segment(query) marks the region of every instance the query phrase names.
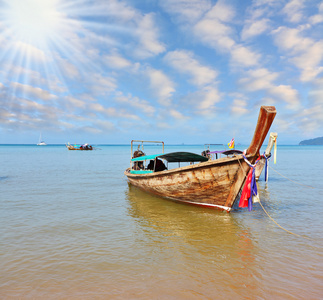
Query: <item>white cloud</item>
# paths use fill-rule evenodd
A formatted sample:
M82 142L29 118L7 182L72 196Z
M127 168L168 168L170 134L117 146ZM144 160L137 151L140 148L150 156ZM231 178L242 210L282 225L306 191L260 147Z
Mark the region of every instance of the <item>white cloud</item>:
M278 78L278 73L270 73L267 69L261 68L263 69L258 69L247 72L245 77L239 80L239 83L248 91L252 92L261 90L265 91L269 94L274 97L282 100L287 103L287 107L294 110L298 109L300 106L300 101L298 91L294 89L289 85L275 85L274 80Z
M196 36L200 39L206 44L211 46L217 49L217 50L225 52L231 49L235 44L235 42L232 37L233 33L231 27L225 24L232 21L235 15L234 9L223 1L218 1L205 15L195 26L193 30Z
M322 107L321 111L323 111L323 89L322 85L318 85L318 87L312 90L309 95L312 99L313 97L313 103L317 105L322 105Z
M181 73L188 74L192 77L192 83L198 86L203 86L212 83L216 78L217 74L214 70L209 67L201 65L193 56L193 53L188 51L182 50L173 51L168 53L165 57L166 62L169 64L179 72Z
M79 72L79 68L75 65L70 62L70 61L66 59L62 59L61 57L57 57L59 64L60 69L62 73L63 74L69 78L73 79L75 78L79 78L80 74Z
M295 23L300 22L303 18L303 13L302 11L304 7L304 0L290 0L285 6L282 11L282 12L286 14L287 17L290 22Z
M209 45L223 52L230 50L235 43L231 36L233 34L230 26L224 24L217 16L218 15L212 12L217 9L218 3L211 11L207 13L205 17L195 25L193 30L196 36L203 42L207 45ZM222 9L223 11L225 7L228 11L225 15L229 16L234 13L232 13L229 7L224 6Z
M309 18L309 22L314 25L320 23L322 23L323 21L323 2L321 2L318 6L318 14L316 14L312 16Z
M248 67L257 65L261 57L258 53L252 51L246 47L239 45L234 46L231 51L232 58L231 58L233 63L242 66Z
M171 129L172 127L173 126L169 123L165 122L157 122L156 125L157 128L160 129Z
M176 21L188 23L194 23L210 8L211 4L211 0L162 0L159 4L166 12L172 15L176 16L175 22Z
M56 95L52 94L47 91L37 87L29 86L31 85L22 84L15 82L11 82L10 86L14 89L13 90L24 95L28 97L35 97L41 100L47 101L56 99L57 97Z
M98 103L91 103L88 105L88 109L96 113L102 114L108 117L117 118L131 119L136 120L140 120L140 119L137 115L129 113L126 110L122 109L117 109L113 107L104 107L102 104Z
M140 21L138 21L138 26L136 30L136 35L139 40L139 44L134 50L134 54L141 58L146 58L154 56L159 54L165 51L165 47L162 43L158 41L158 30L154 23L153 14L147 14L142 17Z
M187 117L183 115L183 114L178 111L174 109L171 109L169 112L169 113L172 117L176 119L181 120L187 119Z
M110 1L102 0L96 0L95 2L87 1L81 0L83 1L75 1L69 3L69 9L63 11L77 13L78 16L90 16L99 18L100 17L108 17L113 19L113 23L123 24L129 22L135 18L137 14L137 12L134 8L129 5L124 1L116 0L108 0Z
M296 56L290 60L298 67L298 68L302 70L301 79L303 81L310 81L312 80L319 74L323 71L323 66L319 66L323 58L323 39L322 41L316 42L313 43L312 47L309 48L304 52L298 56Z
M219 0L207 14L207 18L212 19L216 19L222 22L231 22L233 19L235 15L235 11L232 6L227 5L227 1L223 0Z
M231 63L235 66L247 67L257 65L261 56L256 52L246 46L239 44L234 40L235 32L228 24L234 24L235 12L233 8L225 3L225 1L218 1L209 12L205 15L203 19L196 24L193 30L196 36L204 42L205 44L214 48L220 52L231 54Z
M80 51L81 57L85 52L88 57L97 57L98 53L94 52L101 46L107 48L112 46L120 49L125 48L129 49L129 53L143 59L155 56L165 51L165 46L159 40L159 29L155 22L155 13L144 13L132 7L123 1L113 0L105 1L99 0L84 11L79 8L76 9L81 16L91 16L104 17L105 23L102 28L106 30L104 34L98 33L90 26L84 26L79 20L70 20L65 28L68 32L66 39L69 43L73 42L73 48ZM126 61L119 58L118 62L114 61L113 66L118 67L124 66ZM119 31L117 35L108 35L107 32ZM81 35L78 34L80 31Z
M291 130L295 124L294 119L283 119L278 117L278 118L275 119L275 123L277 128L279 129L278 132L287 132Z
M88 74L90 87L91 92L95 94L104 94L109 93L113 91L117 88L116 80L114 78L108 77L103 76L97 73L92 73L94 74Z
M9 99L0 105L0 115L5 119L1 121L9 128L19 130L25 130L43 127L48 127L52 126L56 128L57 124L58 116L63 113L59 108L55 107L56 102L53 101L44 103L39 103L36 101L22 98L18 98L12 95Z
M139 99L138 97L134 97L130 95L126 96L121 93L116 97L116 99L119 103L123 103L128 105L126 106L131 106L138 110L138 112L142 112L150 116L151 116L155 113L155 109L148 101Z
M272 32L273 33L276 45L281 49L287 51L292 51L292 54L296 55L295 54L306 51L308 48L312 46L313 42L313 40L307 37L301 37L300 34L301 33L303 28L302 27L298 28L290 28L284 27L282 26Z
M46 55L44 51L33 45L29 44L25 42L19 41L14 41L12 45L11 46L11 42L7 42L10 44L6 45L10 48L10 46L15 49L17 49L20 53L22 57L25 56L26 56L30 59L37 62L47 62L49 59L47 55Z
M319 14L315 15L311 17L310 16L309 22L314 25L320 23L322 23L323 21L323 14Z
M300 102L298 92L297 90L288 85L279 85L277 86L272 86L268 91L271 95L279 98L286 102L288 104L287 107L288 108L295 110L300 108Z
M205 96L201 98L200 107L201 110L208 110L214 106L214 104L218 103L221 99L221 97L218 90L215 88L211 86L208 86L204 88L202 92L204 95Z
M50 107L45 104L38 103L38 102L26 99L20 99L19 104L23 111L23 114L21 114L21 120L23 117L28 115L28 113L32 113L34 115L41 113L48 115L56 115L55 113L59 110L53 106L50 106ZM28 118L31 117L35 117L33 116L28 116ZM16 110L17 113L20 110Z
M239 99L235 99L233 102L232 106L231 111L234 115L244 115L248 113L249 113L249 108L246 106L248 105L247 101Z
M111 68L116 69L122 69L131 67L132 63L128 60L123 57L117 53L112 53L114 54L106 55L104 58L106 65Z
M197 91L187 96L185 100L185 105L188 106L193 107L191 108L194 112L198 112L200 114L211 114L213 113L215 108L215 104L220 102L221 100L221 95L217 88L214 86L209 85L204 87Z
M78 108L84 108L86 106L86 102L82 100L80 100L74 97L68 96L64 98L64 104L65 104L72 107L73 109Z
M205 117L213 117L218 108L216 103L221 103L223 95L218 89L216 85L206 85L193 92L187 93L186 95L182 96L178 104L182 111L187 115L192 115L199 116L203 115Z
M315 135L322 136L323 124L323 92L322 85L320 85L313 89L309 94L309 103L308 107L300 111L299 115L297 117L301 122L300 126L305 133L306 131L308 136Z
M314 80L316 76L322 72L323 68L320 64L323 59L323 40L316 41L313 39L308 37L304 37L301 35L307 27L293 28L280 27L276 30L273 33L276 45L285 52L290 62L294 64L301 71L301 75L300 79L305 82Z
M260 69L251 70L245 73L245 77L241 78L239 81L240 84L244 86L244 88L248 90L248 91L252 91L265 90L271 88L273 85L273 81L278 78L278 73L269 72L268 70L264 68L260 68Z
M105 120L95 120L93 123L100 131L105 133L110 132L114 132L116 131L116 127L115 126L112 122Z
M13 124L13 119L15 119L16 115L11 112L9 112L6 108L0 107L0 124L6 125L8 124L9 126L12 122Z
M242 40L246 40L257 36L260 35L269 29L269 23L270 23L269 19L265 18L258 20L251 20L247 22L243 28L241 35Z
M66 92L66 88L62 84L55 74L48 74L50 73L43 74L39 71L33 70L29 68L26 68L20 65L15 65L16 61L11 63L4 63L2 66L2 71L7 74L9 73L17 78L24 78L25 82L23 83L33 86L37 86L46 89L46 88L55 93L62 93Z
M282 7L285 4L280 0L259 0L255 1L252 1L251 5L247 7L246 12L247 12L249 16L247 22L257 21L258 20L263 18L270 19L273 17L275 18L280 14Z
M152 68L147 70L147 75L149 76L150 80L150 86L153 91L159 99L159 102L165 106L170 105L172 96L175 91L174 84L162 71L154 69L153 70Z
M80 128L82 132L89 133L91 135L99 134L102 133L102 130L98 128L92 126L92 123L91 126L84 126Z
M322 136L323 113L322 104L321 102L321 104L312 106L301 111L300 115L299 115L301 123L301 127L304 132L310 133L314 133L318 134Z
M104 0L100 2L102 2L104 6L103 10L98 10L94 5L94 9L96 13L100 13L104 15L109 14L114 17L115 21L118 22L122 23L123 22L127 22L132 20L136 17L137 13L135 9L127 4L126 2L122 1L115 0L111 0L107 1Z
M98 103L90 103L88 106L89 109L96 112L103 113L107 112L108 111L102 104Z
M138 115L131 113L130 114L127 110L123 109L108 108L105 112L107 116L113 117L116 118L126 119L129 120L129 119L136 120L140 120L140 118Z

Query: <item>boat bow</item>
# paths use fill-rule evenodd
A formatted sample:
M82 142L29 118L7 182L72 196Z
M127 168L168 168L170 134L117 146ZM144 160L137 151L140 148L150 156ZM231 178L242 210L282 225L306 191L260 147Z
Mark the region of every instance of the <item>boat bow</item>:
M253 138L246 152L247 159L253 164L257 159L259 157L260 149L266 137L274 119L276 115L276 108L273 106L261 106L256 127L254 133ZM235 182L231 187L230 192L227 198L225 205L231 207L243 185L250 168L250 166L242 159L238 160L240 167L236 175ZM239 156L242 157L242 155Z

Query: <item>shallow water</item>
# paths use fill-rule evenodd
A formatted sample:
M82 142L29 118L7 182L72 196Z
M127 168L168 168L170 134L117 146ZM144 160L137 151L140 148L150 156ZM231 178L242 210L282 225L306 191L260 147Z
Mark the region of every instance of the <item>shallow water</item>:
M101 146L99 151L68 151L64 146L4 146L0 147L0 185L1 191L0 208L0 299L242 299L323 299L323 238L322 234L323 192L323 163L318 159L323 153L323 147L278 146L277 165L270 161L269 182L265 183L262 175L258 185L263 206L273 219L283 227L297 235L289 234L277 226L264 212L259 204L255 204L252 213L245 209L235 209L230 213L180 204L149 195L128 184L122 172L129 166L130 146ZM165 147L166 152L180 149L200 153L204 146Z

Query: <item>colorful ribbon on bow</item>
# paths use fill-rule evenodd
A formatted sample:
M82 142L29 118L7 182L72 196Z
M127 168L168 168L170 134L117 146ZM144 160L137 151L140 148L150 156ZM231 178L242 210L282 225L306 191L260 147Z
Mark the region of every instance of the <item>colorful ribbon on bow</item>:
M239 207L248 207L248 210L251 211L253 207L253 199L254 199L258 198L257 186L256 182L255 173L255 167L259 160L260 160L261 156L256 160L255 164L252 165L243 154L244 159L251 168L250 169L245 182L244 188L243 188L239 203Z

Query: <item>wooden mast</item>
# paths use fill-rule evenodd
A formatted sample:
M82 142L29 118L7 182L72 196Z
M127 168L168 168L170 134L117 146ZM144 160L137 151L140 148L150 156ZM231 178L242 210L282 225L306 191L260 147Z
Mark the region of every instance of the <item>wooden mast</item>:
M275 117L276 113L276 108L273 106L261 106L256 127L253 138L249 147L246 153L247 155L258 156L261 147Z

